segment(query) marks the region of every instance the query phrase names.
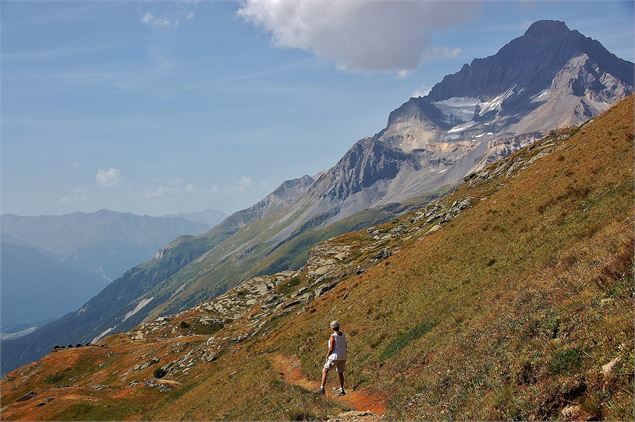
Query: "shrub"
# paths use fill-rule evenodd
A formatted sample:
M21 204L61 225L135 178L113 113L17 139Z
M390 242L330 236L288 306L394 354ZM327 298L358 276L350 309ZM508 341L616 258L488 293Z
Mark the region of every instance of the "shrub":
M581 366L583 355L583 351L578 348L569 348L555 353L549 365L550 371L554 374L562 374L569 373L574 370L579 368Z
M161 378L167 375L167 371L165 369L161 368L156 368L153 373L154 377L157 378Z
M46 383L50 384L54 384L59 382L63 380L64 378L64 374L60 373L55 373L55 374L48 376L45 380Z

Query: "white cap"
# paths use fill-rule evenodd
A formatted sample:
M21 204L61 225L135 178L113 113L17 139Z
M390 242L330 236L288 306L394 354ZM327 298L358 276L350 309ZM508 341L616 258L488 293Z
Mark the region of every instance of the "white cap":
M338 330L340 327L340 323L336 320L335 320L330 323L330 328L336 330Z

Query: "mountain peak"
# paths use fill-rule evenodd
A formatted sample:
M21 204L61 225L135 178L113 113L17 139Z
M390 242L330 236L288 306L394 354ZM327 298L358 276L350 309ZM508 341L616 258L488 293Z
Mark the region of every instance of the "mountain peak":
M527 36L537 38L551 38L551 37L570 32L570 30L564 22L555 20L539 20L530 25L524 35Z
M516 38L505 45L494 55L481 59L476 59L456 73L444 77L442 81L432 88L426 98L430 101L439 101L454 97L489 98L499 96L511 89L522 90L530 97L548 89L554 78L570 60L579 55L586 54L595 62L599 69L632 86L633 76L633 64L615 56L603 47L601 43L585 36L576 30L570 30L564 22L552 20L540 20L532 23L523 36Z

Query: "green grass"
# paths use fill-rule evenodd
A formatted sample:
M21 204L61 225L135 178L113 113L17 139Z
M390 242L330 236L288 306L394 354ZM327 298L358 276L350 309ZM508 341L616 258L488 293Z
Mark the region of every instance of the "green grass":
M65 377L66 376L62 373L55 373L55 374L48 376L45 380L46 383L49 384L56 384L63 380Z
M584 357L584 353L580 348L574 347L556 352L549 364L549 368L552 374L556 375L561 374L568 374L578 370L581 366Z
M288 281L276 287L276 291L277 293L285 296L288 295L295 290L296 287L301 283L301 279L298 277L293 277Z

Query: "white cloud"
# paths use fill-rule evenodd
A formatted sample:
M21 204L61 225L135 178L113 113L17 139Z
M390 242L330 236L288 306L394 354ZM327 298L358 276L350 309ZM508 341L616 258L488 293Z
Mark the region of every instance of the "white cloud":
M181 193L181 188L168 186L160 185L153 189L145 190L144 197L148 198L152 198L161 197L169 195L177 195Z
M241 176L238 182L238 186L241 187L246 187L250 185L252 183L253 179L249 176L243 176L245 175Z
M58 203L62 204L75 203L84 202L88 200L88 197L85 195L65 195L58 199Z
M113 187L118 185L123 181L123 176L119 169L112 168L107 169L99 169L96 174L96 180L99 185L103 187Z
M159 28L170 28L174 25L172 21L166 17L159 16L155 16L153 13L146 11L141 18L141 22L148 25Z
M141 17L140 20L143 24L157 28L164 29L177 29L182 21L191 21L196 17L195 13L187 8L189 6L195 6L198 2L181 2L183 3L178 3L176 9L171 10L167 13L162 15L158 15L146 10Z
M458 57L461 52L461 48L434 47L428 47L422 54L423 60L430 59L438 58L449 59L454 59Z
M154 198L168 196L180 195L184 193L191 193L199 191L194 184L190 183L185 183L180 177L176 177L166 181L165 183L159 185L154 188L146 190L143 196L146 198ZM156 182L159 180L153 180Z
M71 167L74 168L78 168L82 165L82 161L80 160L76 160L71 163Z
M274 45L278 47L297 48L308 50L325 59L332 60L341 68L351 70L397 72L402 76L419 65L421 61L430 58L430 52L435 52L435 48L429 45L429 35L431 31L457 24L471 17L479 6L477 0L459 4L455 2L338 0L244 0L236 15L271 34ZM436 48L436 53L459 54L456 49Z
M253 180L251 177L242 175L238 181L237 186L239 191L241 192L245 192L246 188L250 186L251 185Z

